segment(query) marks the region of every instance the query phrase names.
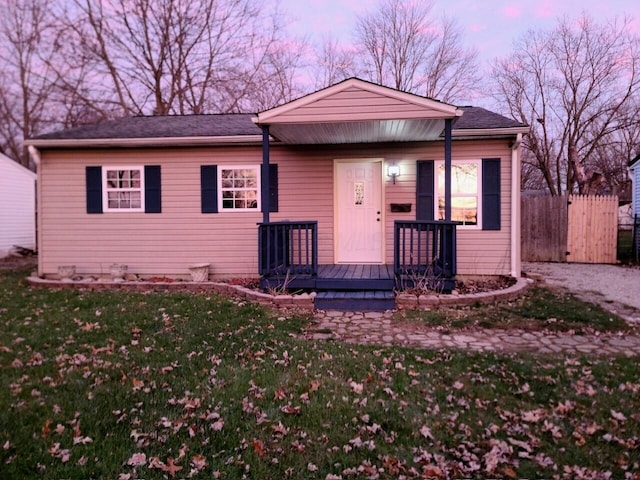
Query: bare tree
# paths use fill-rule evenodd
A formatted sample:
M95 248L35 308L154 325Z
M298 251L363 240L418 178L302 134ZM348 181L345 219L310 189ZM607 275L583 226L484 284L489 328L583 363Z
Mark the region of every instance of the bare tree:
M0 72L0 117L4 119L0 124L0 144L7 154L24 165L29 166L28 156L22 146L22 140L45 127L51 122L47 108L48 100L56 86L48 66L55 53L55 32L52 27L52 21L46 0L7 0L0 18L0 61L3 66Z
M287 54L278 10L266 13L258 3L251 0L104 0L100 3L89 0L75 0L74 6L66 11L66 23L83 58L93 65L99 79L94 84L102 91L103 109L111 110L116 106L123 114L233 112L252 107L256 94L269 89L269 107L290 98L294 87L288 70L296 70L298 57ZM259 104L266 101L266 96L262 95Z
M374 82L401 90L420 94L451 102L464 96L468 97L478 82L475 51L463 48L461 30L453 19L444 18L438 21L431 17L433 2L404 2L400 0L382 0L377 9L361 16L357 20L355 39L361 53L362 68L368 78Z
M313 53L313 65L311 69L314 87L314 91L334 84L351 77L358 76L359 72L356 52L351 48L341 46L337 40L332 38L325 38L320 45Z
M512 117L531 125L531 131L524 141L524 146L531 154L528 158L529 164L539 170L551 195L577 189L581 194L600 190L605 181L612 182L612 174L603 172L601 159L609 157L607 165L612 166L611 156L615 154L615 149L610 149L624 130L632 128L638 117L638 103L633 101L640 93L640 42L630 32L628 20L598 23L585 14L576 21L562 19L553 31L530 31L516 43L513 54L495 63L493 73L497 86L496 99L508 108Z

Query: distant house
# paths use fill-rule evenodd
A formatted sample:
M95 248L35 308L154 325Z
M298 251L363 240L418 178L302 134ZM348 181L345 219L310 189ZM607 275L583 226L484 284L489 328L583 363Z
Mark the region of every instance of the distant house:
M345 276L345 266L354 266L360 276L384 270L395 276L520 275L520 140L527 126L482 108L455 106L352 78L268 111L249 114L130 117L43 135L27 141L38 162L40 213L39 220L39 274L45 276L55 275L59 265L74 264L80 274L102 274L115 262L128 264L129 271L145 276L184 276L190 263L211 263L211 275L215 278L257 276L276 279L288 272L301 286L318 287L323 271Z
M0 258L4 257L11 251L12 247L17 246L33 250L36 248L35 215L35 202L36 198L35 189L36 174L5 155L0 154Z
M632 191L631 195L632 199L632 209L631 213L633 218L634 226L634 237L635 243L636 257L637 259L640 252L640 153L630 161L629 166L631 177L631 183Z
M629 169L631 173L632 185L632 216L640 216L640 155L638 155L632 159L629 164Z

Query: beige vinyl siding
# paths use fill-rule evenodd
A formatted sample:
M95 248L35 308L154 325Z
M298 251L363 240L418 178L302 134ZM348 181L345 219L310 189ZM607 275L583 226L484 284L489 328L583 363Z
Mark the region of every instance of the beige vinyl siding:
M457 232L457 265L459 274L478 275L506 275L510 274L511 236L511 179L511 151L506 140L453 141L452 160L472 160L486 158L501 158L501 231L488 231L459 228ZM393 220L410 220L415 219L416 198L415 194L416 174L416 160L431 160L440 161L444 160L443 143L431 143L425 148L407 150L402 157L395 156L396 164L400 165L401 173L394 186L390 179L386 180L386 216L387 262L393 263ZM390 213L390 203L412 203L412 213Z
M46 200L42 208L41 273L55 274L59 265L74 264L79 274L107 274L111 263L127 263L130 272L147 276L158 275L187 276L189 264L207 262L212 263L212 273L224 276L244 276L257 274L257 243L256 224L262 220L262 212L226 212L214 214L202 214L200 202L200 166L205 164L232 165L260 164L261 160L260 148L235 148L219 150L213 155L210 149L186 149L44 152L41 166L42 196ZM125 212L86 214L85 169L87 165L114 166L161 165L162 213L152 214Z
M351 87L327 97L323 97L310 103L282 113L270 120L271 123L297 123L351 121L375 119L422 118L441 118L443 113L436 111L429 111L423 106L355 87Z
M202 215L200 201L200 165L260 165L262 156L261 147L213 147L212 148L44 151L40 168L41 211L40 224L40 274L55 274L59 265L75 265L79 274L107 274L109 265L115 262L128 264L130 272L147 276L163 275L187 277L189 264L210 262L213 275L220 277L257 276L257 223L262 221L262 212L225 212ZM334 263L334 203L333 176L335 159L384 158L383 173L385 236L385 262L393 264L393 222L397 219L415 219L416 198L415 191L416 160L444 160L443 142L415 144L387 144L297 147L271 146L271 163L278 163L279 211L269 214L272 221L318 221L319 264ZM508 274L510 270L510 151L507 140L477 141L453 141L453 160L501 157L502 218L500 231L458 231L458 272L462 274ZM88 165L112 166L161 165L162 213L154 214L119 212L98 214L86 214L85 169ZM388 162L400 164L401 172L394 186L386 174ZM412 203L411 213L390 213L390 203Z

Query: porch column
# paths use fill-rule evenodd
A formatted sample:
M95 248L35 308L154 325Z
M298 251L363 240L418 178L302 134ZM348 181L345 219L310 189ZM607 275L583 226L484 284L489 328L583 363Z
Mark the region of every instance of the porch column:
M261 201L263 216L263 223L269 223L269 214L270 208L269 204L270 196L270 192L269 188L270 182L269 173L270 153L269 146L270 148L269 135L269 125L261 125L262 133L262 152L263 156L262 160L261 177Z
M445 150L444 154L445 162L445 179L444 186L445 208L445 216L444 220L448 222L451 221L451 181L452 159L452 119L445 119ZM437 171L436 173L436 179L437 177Z

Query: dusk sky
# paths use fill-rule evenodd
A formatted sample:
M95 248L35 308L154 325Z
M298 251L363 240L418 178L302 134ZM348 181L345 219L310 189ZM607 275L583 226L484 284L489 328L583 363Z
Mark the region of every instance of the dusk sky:
M462 26L465 37L465 44L477 48L482 62L488 63L496 56L504 56L511 51L513 42L529 29L550 28L555 24L557 18L566 15L573 19L584 10L598 20L626 15L633 18L633 30L640 35L640 0L543 0L526 2L510 0L435 0L434 13L439 16L445 14L456 19ZM319 40L325 36L330 36L349 43L351 34L354 30L356 15L371 9L378 4L378 0L279 0L279 4L287 11L292 19L290 31L295 34L306 34L313 40Z

